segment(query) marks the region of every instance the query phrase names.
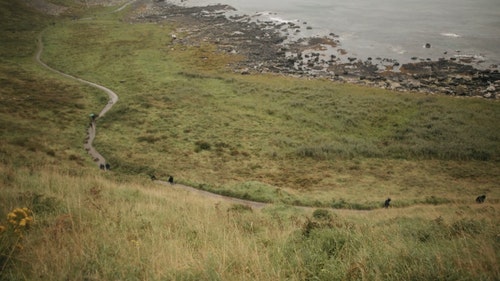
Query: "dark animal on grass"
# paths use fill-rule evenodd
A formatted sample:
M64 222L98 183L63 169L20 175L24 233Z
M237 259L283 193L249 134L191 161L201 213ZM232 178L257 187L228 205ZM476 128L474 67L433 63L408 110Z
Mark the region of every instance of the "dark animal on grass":
M156 180L156 176L154 175L150 175L151 180L154 180L152 181Z
M104 164L100 164L99 166L101 170L104 170L105 169L105 165Z
M173 176L169 176L168 181L170 184L174 184L174 181Z
M476 199L476 202L479 203L484 203L485 201L486 195L480 195L482 196L478 196Z
M391 199L389 198L385 200L384 204L384 208L388 208L390 205Z
M105 164L106 170L110 170L110 164L108 163Z

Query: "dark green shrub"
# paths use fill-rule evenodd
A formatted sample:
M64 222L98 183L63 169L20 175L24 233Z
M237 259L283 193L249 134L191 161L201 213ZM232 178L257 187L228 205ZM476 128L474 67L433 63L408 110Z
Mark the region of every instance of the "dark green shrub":
M210 150L211 148L211 144L205 141L196 141L195 144L195 152L199 152L203 150Z
M329 210L325 209L316 209L313 213L313 218L321 220L331 220L332 218L332 216Z
M146 142L152 144L162 139L160 137L156 137L151 135L146 135L148 136L141 136L137 137L137 141L142 142Z
M250 206L241 204L234 204L229 208L228 208L227 212L243 213L244 212L252 212L253 210Z
M344 209L348 207L348 203L343 199L339 199L339 200L334 201L331 203L331 207L335 209Z
M436 197L434 196L429 196L431 197L427 197L420 203L436 205L442 204L446 204L452 202L449 199Z

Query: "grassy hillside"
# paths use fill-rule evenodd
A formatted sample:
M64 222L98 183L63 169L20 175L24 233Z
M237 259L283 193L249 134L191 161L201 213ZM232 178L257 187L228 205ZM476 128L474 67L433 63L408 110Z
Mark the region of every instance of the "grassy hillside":
M296 79L271 75L244 76L232 74L226 65L239 57L229 57L215 52L211 45L185 46L171 42L172 27L166 23L130 24L121 22L118 14L102 14L91 19L61 22L47 29L44 38L46 49L43 59L56 68L108 86L119 94L121 100L99 125L103 131L95 143L119 172L140 175L155 174L162 179L172 173L178 180L221 193L267 201L322 206L344 206L374 208L387 196L399 197L395 203L404 206L428 201L432 197L444 201L470 201L478 193L493 192L499 181L499 146L500 132L496 121L500 116L499 103L478 99L460 99L449 97L399 93L335 83L329 81ZM286 196L279 198L273 195L278 191ZM271 195L259 196L254 190Z
M318 80L313 81L270 75L235 76L226 66L237 58L218 54L211 45L188 47L171 43L172 26L168 24L129 24L122 17L130 10L109 14L113 7L88 7L72 1L53 1L61 5L70 4L71 9L64 15L50 18L17 2L0 0L0 135L0 280L499 280L500 274L498 265L500 249L498 212L500 173L497 123L500 107L497 102L390 92ZM82 147L89 113L99 111L107 101L104 93L50 72L35 63L36 39L42 31L45 48L42 59L55 68L115 90L121 101L98 123L97 149L112 163L112 172L98 171ZM148 180L148 173L162 178L172 174L181 182L225 194L275 203L259 210L193 194L179 188L160 186ZM389 195L393 200L393 208L381 209L381 203ZM481 193L487 194L486 204L474 204L474 198ZM298 208L289 205L309 205L316 208Z
M276 205L257 211L198 196L173 188L134 182L118 182L95 175L72 176L43 168L33 173L27 170L16 171L9 180L11 187L1 193L15 199L17 206L28 206L35 215L35 224L25 232L1 276L6 280L273 280L436 280L496 280L498 276L498 237L497 204L473 205L421 206L404 209L381 209L369 212L349 211L311 211ZM12 205L2 197L2 206Z

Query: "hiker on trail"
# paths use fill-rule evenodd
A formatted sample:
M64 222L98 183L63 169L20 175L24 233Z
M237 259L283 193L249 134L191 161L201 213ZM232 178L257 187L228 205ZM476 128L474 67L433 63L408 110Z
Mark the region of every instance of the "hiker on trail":
M384 208L388 208L390 205L391 199L389 198L385 200L384 204Z
M92 122L94 122L97 116L95 115L97 114L91 113L90 116Z
M156 180L156 176L154 175L150 175L150 177L152 181Z
M110 165L111 164L107 163L105 165L106 170L110 170Z
M168 181L170 184L174 184L174 180L173 176L169 176Z

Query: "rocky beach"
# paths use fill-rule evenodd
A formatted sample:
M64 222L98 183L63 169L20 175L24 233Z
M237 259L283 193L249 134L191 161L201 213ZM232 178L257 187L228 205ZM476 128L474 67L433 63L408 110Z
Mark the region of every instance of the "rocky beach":
M128 20L135 22L173 22L177 27L175 45L199 45L202 41L216 45L219 51L244 57L244 59L231 66L232 70L243 75L253 73L271 73L306 78L322 78L340 82L353 83L399 91L438 94L465 97L481 97L491 99L500 99L500 75L497 64L484 69L474 67L475 58L463 55L458 52L454 54L443 53L443 57L436 60L425 58L411 57L412 62L403 64L393 59L385 58L383 53L380 57L368 58L363 60L351 55L344 47L336 34L332 33L326 36L302 37L296 35L310 28L305 22L262 20L260 14L250 15L237 15L233 7L221 4L198 7L186 7L163 1L143 2L139 1L135 4L135 11ZM433 48L429 43L425 48Z

